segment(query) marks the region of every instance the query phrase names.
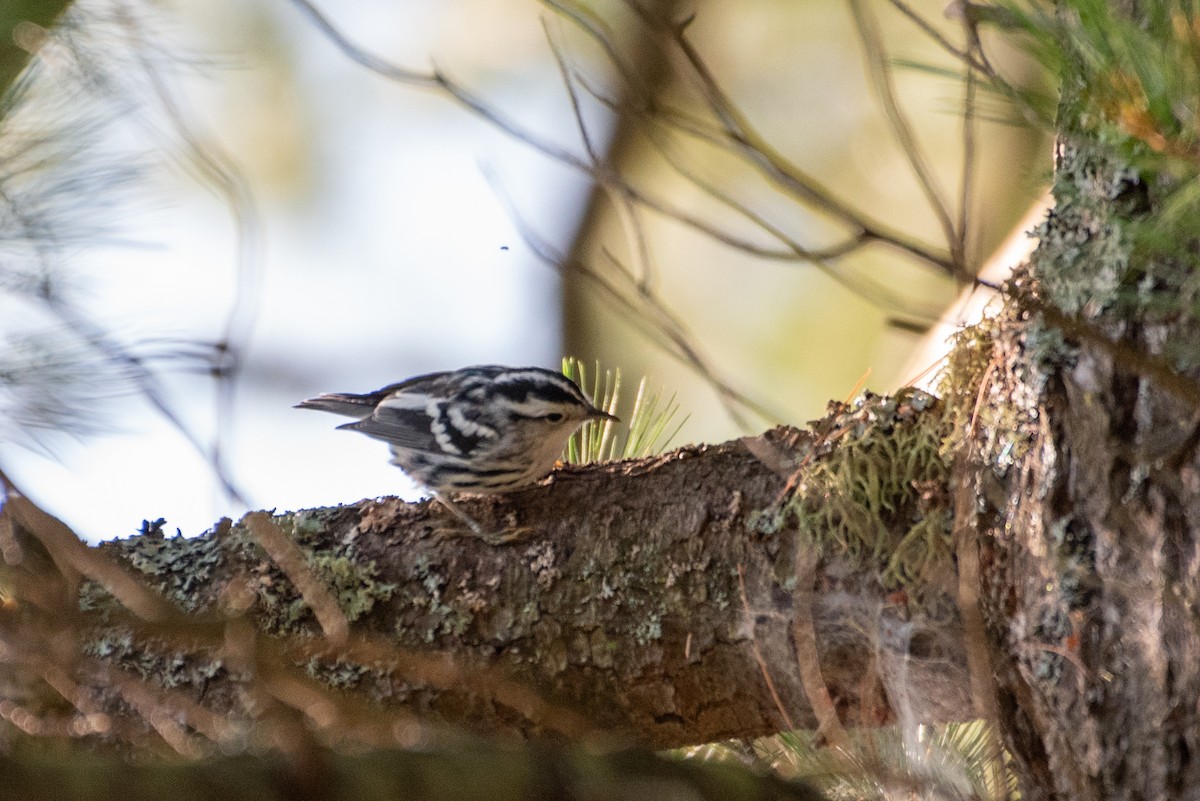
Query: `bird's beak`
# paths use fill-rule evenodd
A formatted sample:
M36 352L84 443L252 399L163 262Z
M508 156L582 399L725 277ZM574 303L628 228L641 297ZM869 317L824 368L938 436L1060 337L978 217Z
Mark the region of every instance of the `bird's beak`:
M589 419L606 420L616 422L621 422L618 417L602 410L593 407L587 415Z

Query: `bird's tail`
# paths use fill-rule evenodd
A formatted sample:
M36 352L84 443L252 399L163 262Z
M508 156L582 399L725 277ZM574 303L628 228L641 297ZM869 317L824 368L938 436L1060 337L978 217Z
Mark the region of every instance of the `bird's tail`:
M319 410L352 417L363 417L368 416L381 399L379 393L375 393L363 395L344 393L326 393L313 398L305 400L298 404L294 408Z

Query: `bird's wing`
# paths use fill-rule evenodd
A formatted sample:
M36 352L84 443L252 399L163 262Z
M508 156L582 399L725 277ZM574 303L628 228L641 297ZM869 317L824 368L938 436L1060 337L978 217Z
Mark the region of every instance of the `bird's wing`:
M439 449L432 427L433 421L429 413L429 399L421 394L409 394L402 391L394 393L380 401L369 415L358 421L339 426L340 429L354 430L400 447L416 450L435 451Z

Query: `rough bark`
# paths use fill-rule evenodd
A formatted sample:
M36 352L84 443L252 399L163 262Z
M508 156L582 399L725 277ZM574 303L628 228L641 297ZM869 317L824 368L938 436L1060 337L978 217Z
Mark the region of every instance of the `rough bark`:
M880 580L880 566L895 556L886 541L906 536L927 490L891 480L901 494L887 498L888 477L873 477L885 487L874 558L855 543L818 548L820 517L788 509L785 483L797 464L796 485L843 450L871 451L848 423L881 418L896 436L940 417L940 408L903 408L900 420L890 399L830 417L822 435L783 429L750 441L683 449L658 458L598 467L561 469L549 484L509 496L466 503L486 528L522 528L524 541L496 548L470 537L430 536L450 522L439 506L386 499L277 517L349 620L353 641L340 651L318 635L312 612L247 526L225 524L198 538L165 538L154 532L104 545L192 618L247 605L260 628L274 635L292 662L307 662L310 675L380 702L483 730L578 733L578 719L555 710L581 712L587 729L615 732L658 749L818 726L799 671L806 665L818 669L838 714L847 725L875 725L895 719L897 708L928 722L972 717L958 618L942 593ZM212 632L203 648L183 645L212 623L147 623L116 616L109 595L91 582L82 591L91 631L85 653L188 695L221 712L245 713L236 686L246 671L229 665L226 641ZM820 661L794 648L794 621L810 617ZM877 677L903 674L903 696L890 698ZM432 652L449 661L434 670L414 654ZM526 687L540 700L532 701L511 687Z
M1173 315L1151 322L1136 311L1111 312L1131 275L1143 274L1143 299L1169 290L1174 267L1130 264L1132 240L1123 230L1155 212L1154 192L1110 152L1076 137L1059 147L1057 207L1044 227L1031 270L1014 288L1029 311L996 331L990 368L980 397L985 408L975 441L980 453L968 476L985 488L977 520L984 563L982 594L996 675L1001 728L1018 763L1026 799L1180 799L1200 796L1200 582L1200 481L1194 375L1162 355L1196 338L1189 315Z
M253 525L224 524L199 539L166 539L154 531L101 548L177 607L165 614L93 555L79 554L6 504L0 540L7 561L0 624L8 649L0 711L13 725L57 720L114 735L166 724L141 711L126 678L146 679L181 724L201 730L207 715L253 721L273 699L315 721L360 721L342 697L331 711L310 702L312 688L475 728L533 735L603 730L655 748L805 728L966 719L991 706L1022 776L1026 800L1200 798L1200 436L1194 313L1143 315L1157 293L1196 291L1156 263L1135 266L1122 226L1162 211L1156 189L1070 121L1058 161L1058 201L1028 273L1012 284L1009 313L973 342L982 361L958 373L955 439L947 440L941 408L873 401L853 413L841 409L808 433L787 429L745 442L684 449L655 460L561 471L545 486L467 506L489 529L528 529L522 542L502 547L432 535L451 522L438 507L387 500L280 515L275 521L301 553L300 569L280 569L285 559ZM930 423L935 443L954 442L956 473L883 472L912 458L912 430ZM950 533L971 575L934 550L913 556L906 549ZM950 596L957 580L979 581L979 608L959 612ZM73 702L29 710L42 684ZM82 615L49 615L65 597L84 600ZM961 619L965 615L975 643L969 680ZM302 596L291 580L307 571L320 580ZM75 671L72 685L48 667L52 656ZM1196 244L1181 240L1177 256L1185 265ZM90 713L77 688L95 690Z

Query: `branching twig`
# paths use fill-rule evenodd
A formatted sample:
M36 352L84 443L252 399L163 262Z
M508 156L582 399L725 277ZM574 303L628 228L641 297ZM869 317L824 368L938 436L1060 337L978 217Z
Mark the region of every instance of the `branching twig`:
M917 181L942 229L944 237L950 248L952 266L951 275L960 280L966 279L965 255L961 248L960 236L951 218L949 207L915 136L905 113L897 101L889 67L886 60L883 41L875 18L863 0L849 0L849 6L866 53L868 72L893 133L903 152Z
M750 608L745 589L744 566L737 564L740 598L742 603L745 625L748 631L750 648L766 685L777 710L780 714L787 730L794 730L796 726L781 697L772 678L766 661L758 644L755 632L755 620Z
M148 61L138 14L118 3L119 21L132 40L130 51L141 66L163 113L172 126L172 131L185 146L184 154L189 165L195 168L204 183L223 199L233 218L237 248L235 264L236 287L224 323L222 335L215 344L210 372L216 382L215 425L213 439L206 455L222 485L231 498L248 505L249 501L233 482L224 463L223 439L230 427L233 415L234 383L241 366L240 354L248 338L258 309L263 275L259 255L257 206L247 180L232 159L219 145L196 132L158 70Z
M243 518L243 522L257 542L294 585L315 616L326 638L334 644L344 643L348 637L349 623L330 591L328 585L315 574L307 563L300 547L283 532L267 513L259 511L248 514Z
M4 472L0 470L0 484L5 492L0 514L8 517L23 530L33 536L46 550L70 586L77 590L80 576L91 579L106 589L126 608L142 619L149 621L162 621L172 616L174 611L166 601L123 568L85 545L68 526L38 507L15 486Z
M835 747L846 749L850 744L849 738L839 719L833 700L830 695L821 670L813 611L813 588L817 558L816 552L806 544L797 543L795 587L793 593L793 611L791 629L798 671L806 695L819 722L818 733Z
M919 28L927 36L944 50L974 70L990 78L996 77L994 70L980 51L975 51L971 48L961 49L954 45L931 24L914 10L903 0L888 0L892 5Z
M841 201L830 191L786 159L763 138L722 90L704 60L687 39L684 27L670 24L631 0L625 3L636 12L644 23L661 34L677 48L691 69L690 77L711 111L725 128L729 145L771 182L782 190L813 205L865 234L888 243L949 274L955 273L953 261L906 236L870 219L864 214Z
M603 296L615 302L626 314L627 319L667 353L689 367L716 391L730 417L740 426L747 427L748 422L743 411L751 411L765 421L780 421L782 416L740 390L718 375L715 369L693 344L684 326L655 296L639 295L649 308L638 307L627 293L599 271L581 262L567 260L518 217L514 216L518 229L533 252L545 263L560 269L572 269L603 292ZM633 276L610 253L604 252L609 264L619 268L619 273L635 283Z
M962 145L963 149L960 171L959 217L957 227L957 234L959 238L959 248L966 258L970 242L975 171L977 152L977 105L978 79L975 70L967 69L964 78ZM983 51L976 27L970 21L964 21L964 27L969 43L970 52L977 53L982 59Z

